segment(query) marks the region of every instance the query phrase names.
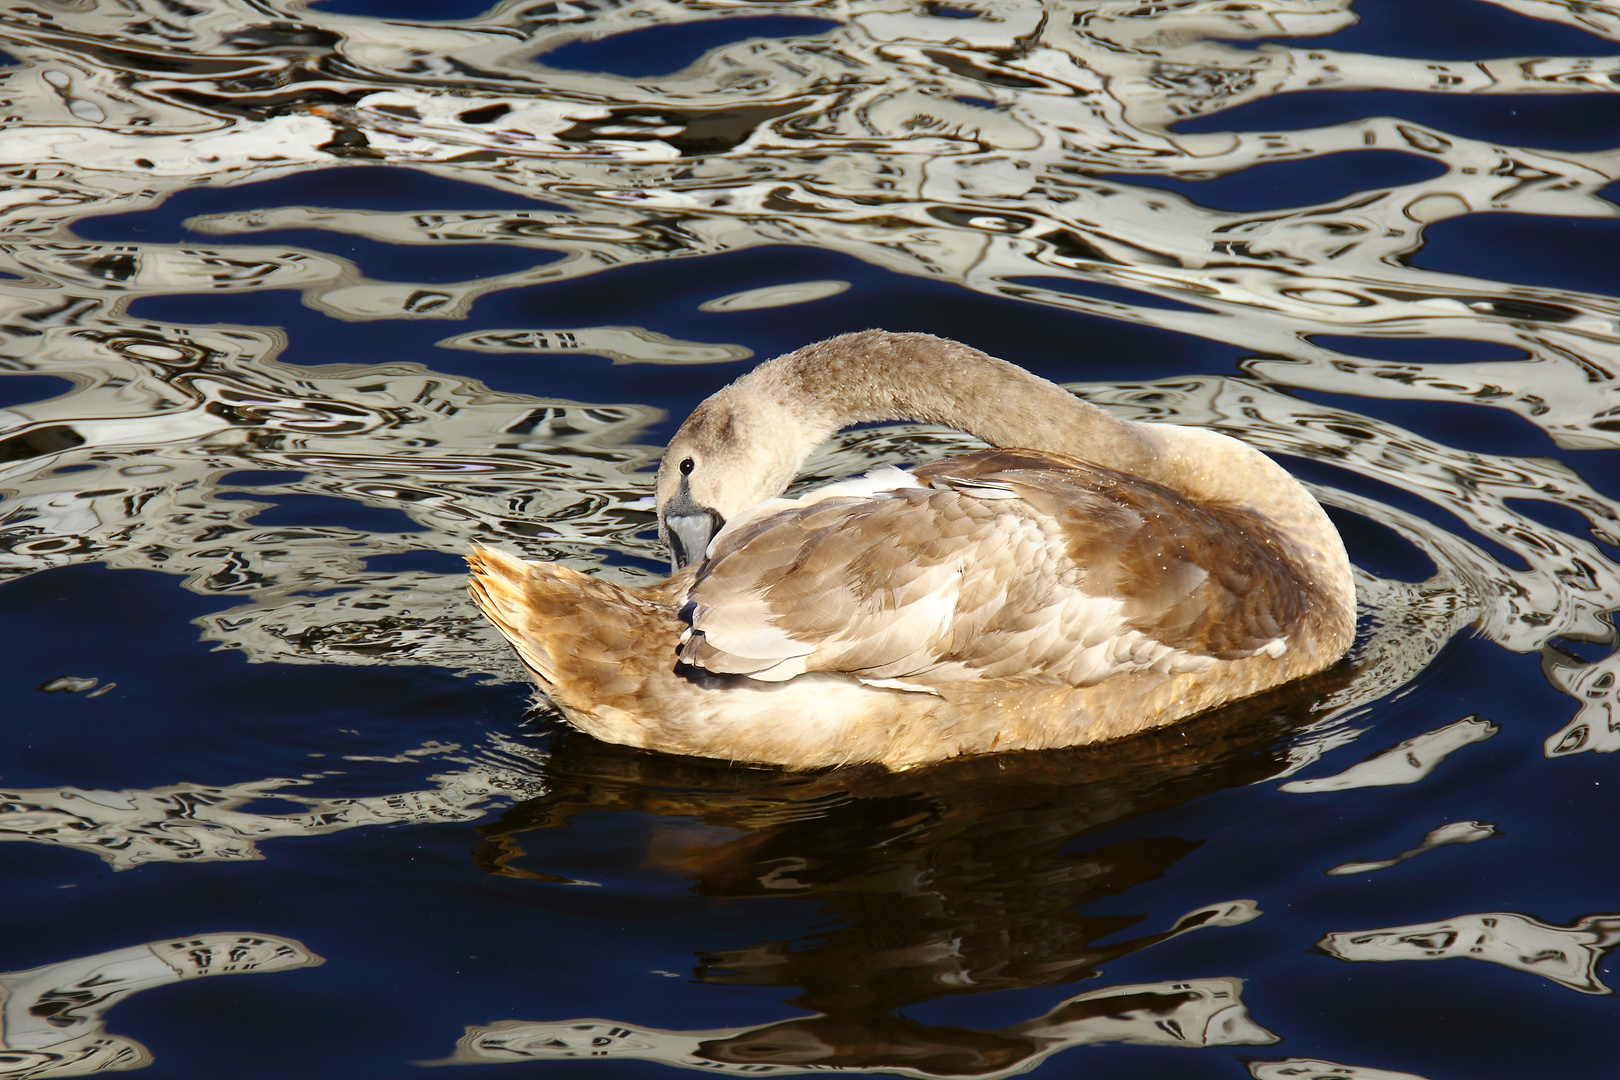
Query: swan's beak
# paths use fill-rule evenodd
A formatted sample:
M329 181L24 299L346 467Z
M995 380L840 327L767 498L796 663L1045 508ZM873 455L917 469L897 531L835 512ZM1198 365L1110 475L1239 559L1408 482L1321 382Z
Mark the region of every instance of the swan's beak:
M673 569L677 571L686 566L702 561L705 556L710 542L722 523L718 515L711 511L696 510L696 512L665 515L664 523L671 549Z
M679 488L662 509L662 529L671 547L673 571L676 571L704 560L710 542L725 524L725 520L719 513L696 502L691 495L688 481L683 477Z

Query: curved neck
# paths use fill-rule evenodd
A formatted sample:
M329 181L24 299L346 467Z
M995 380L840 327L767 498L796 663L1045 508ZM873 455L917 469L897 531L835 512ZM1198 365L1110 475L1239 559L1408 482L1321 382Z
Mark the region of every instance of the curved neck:
M680 434L716 427L715 441L734 453L747 479L733 492L737 505L721 509L726 514L783 492L814 450L844 427L863 422L905 420L942 424L973 435L996 447L1030 449L1062 454L1159 483L1195 500L1249 507L1282 523L1307 523L1311 532L1338 537L1319 505L1283 468L1247 444L1215 432L1169 424L1146 424L1119 419L1048 381L966 345L928 335L870 330L828 339L768 361L708 399L688 419Z
M865 331L819 342L765 363L733 385L740 396L775 407L783 414L773 435L793 443L785 456L800 453L794 470L818 446L844 427L863 422L903 420L940 424L971 434L993 446L1037 449L1064 454L1155 479L1161 452L1145 426L1118 419L1046 380L971 347L929 335Z

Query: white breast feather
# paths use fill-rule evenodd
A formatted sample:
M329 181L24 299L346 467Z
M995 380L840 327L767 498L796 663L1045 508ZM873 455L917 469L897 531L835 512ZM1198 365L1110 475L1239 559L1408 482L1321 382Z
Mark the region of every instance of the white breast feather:
M892 465L885 465L873 469L860 476L842 479L811 490L796 499L782 501L807 506L835 497L868 497L903 489L918 489L923 486L913 474Z
M806 672L805 653L787 658L769 667L750 673L749 678L769 682L781 682L789 680Z
M712 557L724 537L744 524L788 510L807 508L828 499L839 497L877 497L902 489L923 487L912 474L891 465L883 465L860 476L838 480L793 497L777 497L751 506L726 523L711 539L705 551L705 558Z
M1089 685L1101 681L1109 672L1106 644L1098 644L1087 648L1083 648L1075 655L1068 671L1066 680L1073 685Z
M925 693L940 697L939 691L930 685L902 681L898 679L879 679L856 676L860 683L871 687L917 693Z

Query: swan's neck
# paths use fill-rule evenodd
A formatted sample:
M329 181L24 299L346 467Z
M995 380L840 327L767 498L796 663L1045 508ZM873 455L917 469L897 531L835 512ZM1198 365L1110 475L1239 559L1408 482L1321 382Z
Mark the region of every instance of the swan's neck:
M1062 453L1138 475L1151 476L1159 450L1143 426L1115 418L1048 381L969 346L925 335L867 331L813 344L760 366L732 387L742 399L765 403L770 413L771 439L779 440L783 457L797 456L793 472L822 443L844 427L864 422L904 420L941 424L973 435L993 446L1030 448Z
M1199 503L1249 509L1265 517L1335 601L1343 620L1354 620L1354 590L1348 558L1339 535L1320 505L1286 470L1249 445L1212 431L1166 424L1144 424L1118 419L1047 381L966 345L925 335L865 331L813 344L764 364L701 404L672 442L660 472L660 484L679 482L671 471L696 431L706 431L708 452L730 458L712 470L731 478L725 497L702 501L725 518L785 490L814 450L841 429L857 423L892 420L938 423L975 435L991 445L1059 453L1159 483Z
M1144 424L1119 419L1048 381L969 346L925 335L866 331L813 344L760 366L730 389L764 407L753 419L764 420L773 451L751 457L768 459L765 498L780 493L797 474L807 456L838 431L854 423L906 419L941 424L972 434L993 446L1061 453L1162 484L1197 502L1250 509L1272 522L1279 537L1291 540L1315 577L1353 619L1354 593L1348 559L1337 531L1313 496L1281 466L1244 442L1207 430L1167 424Z
M748 460L762 470L760 498L780 494L814 450L839 430L857 423L892 420L936 423L972 434L993 446L1026 448L1064 454L1163 484L1195 500L1245 506L1298 521L1311 519L1332 533L1318 505L1280 466L1246 444L1200 429L1125 421L1020 368L959 343L923 335L870 331L822 341L768 362L723 392L747 404L752 433L770 446L752 449Z

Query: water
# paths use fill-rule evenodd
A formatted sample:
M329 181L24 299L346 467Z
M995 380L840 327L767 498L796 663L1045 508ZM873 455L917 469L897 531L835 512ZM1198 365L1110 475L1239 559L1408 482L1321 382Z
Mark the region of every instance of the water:
M0 824L3 1077L143 1067L155 1076L397 1077L449 1062L496 1075L663 1076L672 1067L772 1074L831 1067L917 1076L1278 1077L1610 1077L1620 874L1603 854L1616 804L1619 459L1620 7L1572 0L1259 0L1251 4L1030 0L424 4L30 0L0 10L0 162ZM459 556L476 540L635 582L664 565L647 500L658 449L689 408L753 362L830 334L874 326L956 336L1061 382L1121 414L1212 426L1277 454L1331 509L1358 569L1362 635L1349 666L1299 687L1118 746L960 762L896 776L864 769L803 776L607 747L558 726L465 596ZM972 441L938 429L889 424L848 433L811 462L813 478L947 455Z

